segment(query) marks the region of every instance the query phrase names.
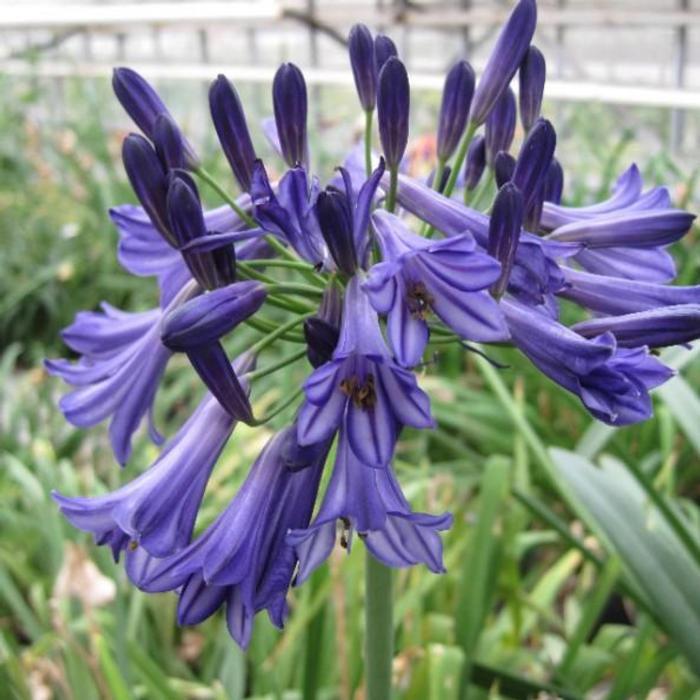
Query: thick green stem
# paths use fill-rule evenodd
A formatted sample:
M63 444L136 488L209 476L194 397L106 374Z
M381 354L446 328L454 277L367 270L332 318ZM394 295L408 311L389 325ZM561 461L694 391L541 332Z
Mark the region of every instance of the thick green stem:
M269 375L283 368L292 364L302 358L306 356L306 348L303 348L292 355L284 358L272 364L257 370L250 372L245 375L247 379L251 382L255 380Z
M366 700L390 700L393 653L393 608L392 569L375 559L368 550L366 555L365 646L365 656Z
M398 166L390 168L390 184L386 199L385 207L387 211L393 213L396 205L396 196L398 184Z
M364 143L365 151L365 161L366 173L369 178L372 172L372 132L373 110L365 110L365 117Z
M299 325L305 320L311 316L313 312L310 312L293 318L287 322L279 326L273 331L258 341L249 348L249 351L253 354L257 354L274 342L274 341L283 336L290 330Z

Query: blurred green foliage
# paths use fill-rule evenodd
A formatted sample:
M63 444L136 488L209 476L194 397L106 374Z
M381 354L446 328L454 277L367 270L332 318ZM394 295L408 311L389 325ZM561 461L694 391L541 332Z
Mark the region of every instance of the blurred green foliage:
M432 396L439 429L429 433L407 432L400 445L396 469L415 508L455 514L455 525L445 537L446 575L437 577L419 567L396 576L395 698L410 700L467 698L700 698L696 620L700 620L700 437L700 351L679 349L665 355L681 375L657 394L655 420L618 431L592 422L571 396L553 386L513 351L496 352L508 369L498 370L478 356L451 348L440 351L438 373L428 366L421 380ZM291 593L292 615L282 635L260 616L248 655L231 643L220 615L194 629L176 628L174 595L147 596L130 587L119 564L64 522L49 498L52 488L68 494L95 494L118 486L146 467L158 453L142 436L123 474L111 457L104 427L82 432L66 424L55 405L62 388L38 367L40 358L64 353L57 333L80 308L94 308L103 298L123 308L144 308L156 300L152 282L125 275L115 260L116 235L105 213L110 205L131 200L118 161L120 141L128 126L101 81L30 84L0 77L4 97L0 112L0 348L0 533L0 696L11 698L111 699L146 698L309 698L349 700L362 697L363 562L361 541L346 558L340 551L305 586ZM660 148L640 150L640 134L631 131L617 109L576 105L557 107L560 147L570 178L565 192L572 203L591 201L605 193L632 156L637 157L649 183L670 182L676 202L697 208L696 174L676 165ZM242 427L234 433L208 488L198 527L210 522L232 496L269 431ZM348 91L324 91L314 147L326 175L351 136L341 125L354 118ZM202 388L184 362L176 360L158 399L158 421L170 435L191 411ZM289 393L305 374L300 362L289 373L261 380L255 391L257 411ZM681 282L697 282L700 251L695 230L677 249ZM208 127L201 141L209 167L230 183ZM416 134L431 129L437 100L414 115ZM663 113L635 111L643 133L666 122ZM421 169L432 142L414 138L412 168ZM265 114L266 99L248 95L251 101ZM244 346L253 330L233 342ZM604 452L604 470L593 467Z

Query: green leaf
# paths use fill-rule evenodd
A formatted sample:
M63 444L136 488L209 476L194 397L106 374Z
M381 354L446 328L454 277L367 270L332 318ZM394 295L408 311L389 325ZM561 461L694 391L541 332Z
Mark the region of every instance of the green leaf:
M581 515L620 558L628 574L656 612L660 623L685 656L694 672L700 676L700 598L696 584L700 579L700 569L662 513L651 503L641 487L621 463L610 459L604 460L602 469L594 467L589 461L574 453L559 449L552 449L551 454L556 467L575 494L584 511Z

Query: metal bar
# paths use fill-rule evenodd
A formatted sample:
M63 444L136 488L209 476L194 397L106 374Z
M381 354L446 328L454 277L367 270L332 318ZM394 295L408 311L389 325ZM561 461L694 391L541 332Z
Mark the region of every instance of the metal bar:
M595 102L624 105L650 106L667 108L700 109L700 91L632 86L592 82L551 80L547 82L545 99L554 101ZM150 79L210 80L218 71L236 77L237 82L263 83L270 84L276 68L239 65L165 64L144 63L131 65ZM0 72L14 76L63 77L109 77L113 67L109 64L53 61L45 64L30 65L23 61L0 62ZM311 69L305 69L306 82L311 85L345 85L351 88L353 84L351 72L342 70ZM441 90L445 76L437 74L412 73L411 80L412 88L420 90ZM512 86L517 93L517 83Z

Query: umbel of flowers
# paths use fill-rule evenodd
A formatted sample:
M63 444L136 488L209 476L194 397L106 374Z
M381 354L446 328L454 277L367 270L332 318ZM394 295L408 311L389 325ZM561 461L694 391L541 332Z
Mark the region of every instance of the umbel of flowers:
M109 213L120 234L118 257L126 271L158 280L159 308L131 314L104 304L101 312L81 312L62 335L79 360L47 360L47 369L74 387L59 404L69 422L85 429L108 419L112 448L120 465L129 462L133 433L145 419L153 442L163 442L150 418L155 396L172 353L184 353L209 392L144 473L114 492L92 497L54 496L67 519L125 558L129 578L144 591L177 591L179 623L196 624L224 606L231 635L244 647L249 643L254 615L265 608L276 626L285 624L288 586L301 584L327 557L337 542L349 549L355 532L376 559L393 568L423 563L433 572L443 572L440 532L450 527L451 515L413 512L392 469L392 456L404 426L429 430L434 426L429 398L415 378L431 340L512 344L549 378L576 396L593 416L616 427L644 420L653 412L649 392L673 374L651 351L700 337L700 287L671 286L676 267L667 247L688 232L694 216L672 207L666 187L645 188L634 164L621 175L609 200L576 209L561 204L564 172L557 158L554 126L540 116L545 79L545 58L531 43L537 21L535 0L520 0L504 25L478 83L470 65L460 60L447 74L437 128L437 162L428 183L401 172L409 133L409 78L392 40L358 25L349 34L350 62L367 128L364 143L349 145L348 157L325 189L311 170L307 132L307 93L303 73L290 62L279 67L272 86L274 117L265 127L270 141L288 169L273 183L252 142L242 103L230 81L219 75L209 91L212 122L241 193L235 198L213 180L152 86L128 67L114 70L113 91L140 131L123 140L123 164L140 205L116 205ZM249 396L258 376L284 370L285 362L255 370L258 358L271 345L300 339L294 328L302 328L305 344L288 361L307 360L310 372L300 391L272 412L293 411L293 421L271 437L252 466L240 490L214 522L195 536L194 524L211 472L238 422L257 426L271 417L255 416ZM229 358L221 341L245 321L263 334L242 356ZM590 319L568 328L558 316L561 298L590 310ZM202 182L216 190L224 203L214 210L203 209L198 188ZM498 191L484 213L473 207L495 179ZM289 319L272 325L265 311L283 308ZM518 115L525 135L519 148L511 152ZM324 468L331 470L326 489L318 494ZM518 100L509 87L518 73ZM379 142L372 140L375 111ZM333 464L325 464L335 442ZM289 268L300 280L289 283Z

